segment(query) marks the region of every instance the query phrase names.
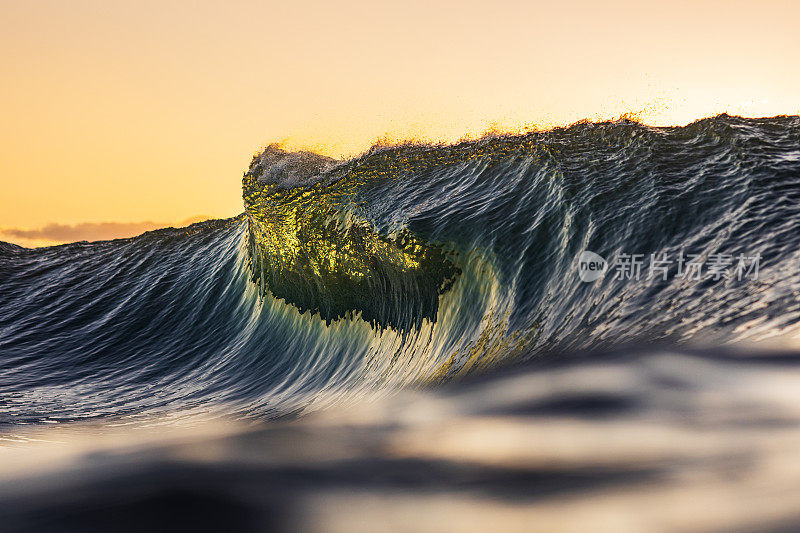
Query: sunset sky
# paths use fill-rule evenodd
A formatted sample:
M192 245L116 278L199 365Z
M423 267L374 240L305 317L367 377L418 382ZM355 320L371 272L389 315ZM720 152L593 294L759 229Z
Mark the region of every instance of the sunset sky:
M509 130L565 124L584 118L596 120L633 112L652 125L681 124L723 111L752 117L800 112L800 2L631 2L569 1L539 2L347 1L341 2L0 0L0 179L2 183L0 239L30 245L98 236L79 229L105 227L102 238L138 231L146 225L175 224L200 215L226 217L242 212L240 181L253 153L270 142L285 141L289 147L305 147L339 157L357 154L379 138L453 140L492 129Z

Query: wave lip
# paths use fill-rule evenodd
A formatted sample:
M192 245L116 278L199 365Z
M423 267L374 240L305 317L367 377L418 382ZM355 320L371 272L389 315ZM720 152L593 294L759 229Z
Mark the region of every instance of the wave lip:
M366 222L359 220L348 211L347 201L342 197L355 185L347 178L330 185L321 185L313 179L330 163L321 157L305 152L289 154L271 146L255 159L243 183L249 234L249 255L253 282L276 297L296 306L301 313L309 311L328 322L354 314L366 321L399 329L412 326L419 328L424 320L436 321L440 295L451 288L460 271L441 247L427 243L409 231L402 231L390 236L380 234ZM297 188L288 190L281 185L292 182Z

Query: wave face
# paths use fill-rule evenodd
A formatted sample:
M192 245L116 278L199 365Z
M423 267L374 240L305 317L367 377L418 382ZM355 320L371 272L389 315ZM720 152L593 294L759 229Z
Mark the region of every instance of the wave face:
M344 163L306 152L288 153L272 146L254 158L243 180L245 213L236 218L150 232L131 239L34 249L0 244L0 421L8 424L216 412L247 416L277 416L345 397L391 390L404 384L441 381L524 358L553 357L559 352L646 342L680 345L756 341L793 332L800 318L800 118L742 119L723 115L679 128L653 128L630 122L586 123L546 132L483 139L450 146L406 146L376 150ZM589 250L608 260L606 275L593 282L581 282L579 256Z

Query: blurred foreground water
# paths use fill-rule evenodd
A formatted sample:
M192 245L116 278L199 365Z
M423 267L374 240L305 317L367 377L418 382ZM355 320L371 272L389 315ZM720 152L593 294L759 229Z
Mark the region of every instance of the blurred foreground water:
M407 531L795 531L800 525L800 356L795 353L761 353L660 350L653 348L560 358L543 364L520 366L433 389L415 390L346 408L332 408L303 418L244 426L240 423L199 421L180 428L156 424L97 429L81 424L3 433L6 446L0 448L0 528L4 531Z

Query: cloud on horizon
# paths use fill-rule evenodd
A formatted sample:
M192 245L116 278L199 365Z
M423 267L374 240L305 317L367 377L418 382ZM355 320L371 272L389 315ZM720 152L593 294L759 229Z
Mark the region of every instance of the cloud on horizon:
M180 227L212 218L212 217L202 215L189 218L178 223L162 223L150 221L134 222L86 222L73 225L66 224L50 223L43 227L34 229L14 228L0 228L0 233L3 237L19 244L37 246L82 241L96 241L132 237L156 229L173 226Z

